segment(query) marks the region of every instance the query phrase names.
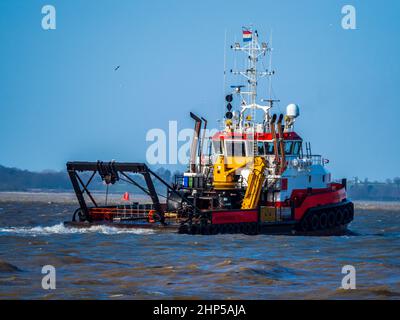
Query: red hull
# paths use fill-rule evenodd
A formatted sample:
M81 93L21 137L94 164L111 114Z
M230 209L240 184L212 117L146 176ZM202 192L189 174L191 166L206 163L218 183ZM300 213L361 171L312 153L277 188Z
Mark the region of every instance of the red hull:
M243 223L247 223L258 222L258 210L234 210L230 211L212 212L212 224L228 224Z

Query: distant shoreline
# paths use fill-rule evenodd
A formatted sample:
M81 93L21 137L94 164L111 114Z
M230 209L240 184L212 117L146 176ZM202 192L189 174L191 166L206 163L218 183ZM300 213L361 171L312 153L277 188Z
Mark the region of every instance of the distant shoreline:
M78 205L78 202L76 198L75 193L71 192L62 192L50 191L34 192L12 191L8 192L2 191L0 193L0 203L9 202L18 202L47 203L70 204L74 204ZM146 202L150 200L147 196L140 194L130 194L130 202ZM122 193L108 193L108 201L110 204L118 202L122 197ZM103 202L105 201L105 192L92 192L92 194L96 200Z
M0 191L0 203L9 202L20 202L45 203L52 204L50 203L65 204L78 204L75 194L72 192L46 191L29 192L15 191L8 191L10 192ZM376 209L391 210L400 210L400 201L383 201L361 200L354 200L355 207L359 210L372 210ZM130 194L130 202L150 202L149 198L141 194ZM122 193L110 193L108 196L109 203L121 203ZM95 198L103 202L105 201L105 192L92 192ZM159 200L163 202L164 198Z

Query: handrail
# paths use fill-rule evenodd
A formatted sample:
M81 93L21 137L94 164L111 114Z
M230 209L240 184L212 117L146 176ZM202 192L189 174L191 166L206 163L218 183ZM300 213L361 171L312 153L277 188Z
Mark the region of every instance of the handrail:
M310 155L302 157L290 155L286 155L288 167L294 168L292 167L308 167L312 165L320 165L325 166L326 163L324 159L321 155Z

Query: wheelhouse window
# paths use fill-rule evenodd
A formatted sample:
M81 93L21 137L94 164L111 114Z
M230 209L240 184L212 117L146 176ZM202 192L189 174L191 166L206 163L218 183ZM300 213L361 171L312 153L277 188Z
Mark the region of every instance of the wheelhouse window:
M286 155L293 155L297 156L300 154L301 148L301 141L284 141L284 150ZM257 147L258 145L258 154L261 155L274 155L274 143L273 141L263 142L259 141ZM279 142L277 142L278 153L281 154L280 149Z
M274 153L274 143L272 142L265 142L265 154L268 155L273 155Z
M213 149L215 154L223 154L223 144L221 140L214 140L212 141Z
M264 142L260 141L258 141L257 144L257 149L258 155L264 155L265 153L265 146Z
M285 141L284 144L284 150L286 155L291 155L292 153L293 146L293 142L291 141Z
M294 142L293 145L293 155L299 156L298 155L300 154L301 146L301 142L297 141L299 142Z
M258 141L256 142L257 146L257 149L255 150L256 154L260 156L264 156L265 154L265 146L264 141ZM247 156L249 157L253 156L254 148L254 143L252 140L248 140L247 143Z
M243 141L235 141L231 140L233 141L225 141L226 147L226 156L246 156L246 151L245 142Z
M246 155L249 156L253 156L254 148L254 141L250 139L251 140L246 140Z

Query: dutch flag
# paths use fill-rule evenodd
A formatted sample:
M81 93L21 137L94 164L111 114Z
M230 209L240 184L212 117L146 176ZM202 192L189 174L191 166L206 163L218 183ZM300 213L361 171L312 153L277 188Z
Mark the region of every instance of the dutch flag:
M243 42L247 42L252 40L252 32L247 30L243 30Z

